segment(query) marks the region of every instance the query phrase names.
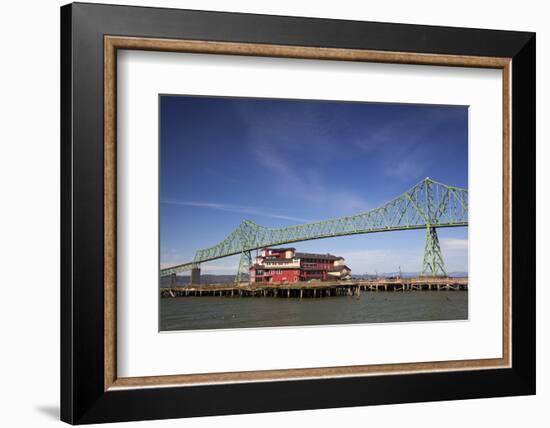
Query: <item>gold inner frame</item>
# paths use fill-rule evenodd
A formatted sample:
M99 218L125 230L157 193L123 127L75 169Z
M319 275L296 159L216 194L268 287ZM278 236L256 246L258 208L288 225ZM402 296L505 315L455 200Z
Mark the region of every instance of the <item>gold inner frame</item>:
M360 376L505 368L511 367L511 273L511 190L512 180L511 145L511 58L505 58L411 53L329 48L222 42L179 40L112 36L104 36L104 386L105 390L129 388L175 386L190 386L200 384L209 384L321 378L352 377ZM385 364L232 372L119 378L117 374L116 265L117 212L116 207L117 171L116 129L117 49L252 56L406 64L490 68L502 70L503 92L503 314L502 328L503 340L502 358L391 364Z

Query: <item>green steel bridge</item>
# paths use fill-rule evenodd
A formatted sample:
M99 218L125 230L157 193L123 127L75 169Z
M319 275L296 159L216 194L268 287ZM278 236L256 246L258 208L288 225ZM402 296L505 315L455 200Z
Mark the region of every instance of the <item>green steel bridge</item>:
M426 178L401 195L379 207L356 215L340 217L327 220L279 228L268 228L247 220L242 221L235 230L217 245L196 251L193 261L160 270L163 277L200 268L200 263L235 255L241 255L236 279L239 283L244 273L248 273L248 268L252 262L251 251L263 248L310 240L351 235L414 229L426 229L426 235L422 271L422 276L447 276L444 260L441 252L436 228L468 226L468 189L446 185Z

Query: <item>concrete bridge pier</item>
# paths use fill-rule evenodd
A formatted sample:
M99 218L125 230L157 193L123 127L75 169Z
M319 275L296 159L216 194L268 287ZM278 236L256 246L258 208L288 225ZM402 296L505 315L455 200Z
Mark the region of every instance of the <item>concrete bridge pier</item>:
M191 273L191 284L200 284L200 281L201 271L200 267L195 267L197 268L192 268Z

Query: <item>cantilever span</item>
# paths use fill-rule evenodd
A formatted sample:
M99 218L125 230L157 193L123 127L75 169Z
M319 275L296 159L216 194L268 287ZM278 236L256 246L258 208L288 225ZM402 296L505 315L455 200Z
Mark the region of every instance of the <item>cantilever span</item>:
M423 275L447 275L435 228L468 226L468 189L446 185L426 178L401 195L379 207L356 215L279 228L268 228L247 220L242 221L237 228L218 244L208 248L197 250L193 261L161 270L161 276L167 276L199 267L201 263L238 254L241 256L240 272L246 259L250 260L250 251L267 247L309 240L359 234L412 229L426 229L426 242L422 272Z

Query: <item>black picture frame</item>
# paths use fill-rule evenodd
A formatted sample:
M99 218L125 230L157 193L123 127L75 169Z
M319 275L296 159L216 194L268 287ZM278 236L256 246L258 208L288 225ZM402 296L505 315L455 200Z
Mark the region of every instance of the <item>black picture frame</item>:
M535 33L259 15L75 3L61 7L61 420L77 424L355 406L535 394L535 389L535 72ZM103 139L104 35L359 49L437 54L503 57L512 58L512 282L512 368L374 376L119 390L104 390L104 242L104 162Z

